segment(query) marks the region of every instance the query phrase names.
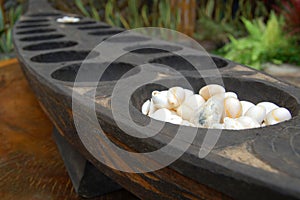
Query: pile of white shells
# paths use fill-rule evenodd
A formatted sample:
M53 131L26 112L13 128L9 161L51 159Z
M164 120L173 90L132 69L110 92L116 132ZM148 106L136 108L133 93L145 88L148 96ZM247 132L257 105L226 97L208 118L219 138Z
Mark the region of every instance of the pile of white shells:
M237 130L255 128L272 125L288 120L292 118L290 111L271 102L261 102L256 105L248 101L240 101L236 93L232 92L226 92L225 88L219 85L211 84L203 87L199 90L199 94L194 94L193 91L179 87L173 87L168 90L162 91L152 91L152 98L146 101L142 106L142 113L154 119L180 125L206 128L229 129Z

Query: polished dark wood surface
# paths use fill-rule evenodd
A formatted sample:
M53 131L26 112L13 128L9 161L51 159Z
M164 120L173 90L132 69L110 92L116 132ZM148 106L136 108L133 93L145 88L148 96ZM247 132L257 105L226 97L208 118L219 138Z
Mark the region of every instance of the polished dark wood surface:
M52 138L52 125L50 121L41 109L28 84L22 72L16 59L0 62L0 198L3 200L15 199L26 200L69 199L82 199L76 194L55 144ZM121 190L96 199L104 200L117 199L135 199L137 198L125 190Z

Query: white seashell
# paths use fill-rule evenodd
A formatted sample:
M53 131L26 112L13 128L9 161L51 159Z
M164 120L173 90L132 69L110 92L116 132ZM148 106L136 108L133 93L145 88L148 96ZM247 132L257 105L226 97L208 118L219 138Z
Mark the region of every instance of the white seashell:
M209 84L211 85L207 85L203 87L199 90L199 94L206 100L207 100L211 97L217 94L221 93L225 93L225 91L224 87L221 86L216 84Z
M249 108L247 112L246 112L244 116L246 116L250 117L254 119L260 124L262 123L266 115L266 109L262 106L254 106L250 108Z
M181 125L194 127L196 126L192 123L186 120L182 120Z
M258 106L263 106L266 110L266 114L267 114L271 111L277 108L278 108L280 107L275 104L271 102L261 102L256 105Z
M148 113L148 116L154 113L157 109L154 105L152 98L150 101L150 105Z
M150 109L150 105L151 101L149 100L147 100L147 101L143 103L142 108L142 112L144 115L148 115Z
M242 114L242 106L240 102L237 98L231 97L227 97L229 98L225 98L224 103L224 115L225 117L236 118L240 117Z
M242 116L236 119L236 120L241 123L244 127L244 128L248 129L249 128L256 128L260 127L260 124L254 119L250 117L246 116Z
M205 100L199 95L196 94L188 97L187 96L184 102L177 108L177 114L183 118L184 120L188 120L188 121L193 117L195 112L199 109L201 105L205 103Z
M240 101L240 102L242 106L242 115L246 115L245 114L248 110L250 108L256 105L248 101Z
M216 129L224 129L224 124L216 123L214 124L209 128Z
M163 108L156 110L153 114L149 115L151 118L162 121L166 121L172 114L171 111L165 108Z
M80 20L80 18L68 16L63 16L65 17L59 18L58 17L56 21L60 23L73 23L81 21Z
M232 92L225 92L225 98L230 97L236 98L237 100L238 97L236 93Z
M195 111L189 106L185 104L180 105L177 109L176 109L178 116L182 117L182 119L187 120L189 121L193 115Z
M265 122L263 123L262 123L261 127L263 127L267 126Z
M165 108L161 108L156 111L151 115L149 116L152 118L157 120L171 123L176 124L181 124L182 122L182 118L176 115L172 114L173 113L169 110Z
M203 104L202 105L191 119L191 122L197 126L199 127L203 127L208 128L212 126L212 125L216 123L220 123L221 118L223 113L223 109L224 95L216 95L212 97L209 100Z
M281 107L279 108L277 108L268 113L265 119L266 126L267 125L272 125L288 120L292 118L291 114L288 109Z
M188 89L184 89L185 94L185 98L189 96L195 95L194 94L194 92Z
M224 120L224 129L238 130L245 129L244 125L236 119L231 118L227 117L225 117Z
M154 106L159 109L162 108L169 108L167 109L171 108L171 107L168 101L167 95L166 95L167 93L163 91L161 92L157 91L153 91L152 94L152 98Z
M182 122L183 121L182 118L177 115L172 114L167 118L166 122L167 122L180 125Z
M167 98L170 106L172 107L170 108L175 108L181 105L185 99L185 92L183 88L179 87L173 87L169 89L167 94Z

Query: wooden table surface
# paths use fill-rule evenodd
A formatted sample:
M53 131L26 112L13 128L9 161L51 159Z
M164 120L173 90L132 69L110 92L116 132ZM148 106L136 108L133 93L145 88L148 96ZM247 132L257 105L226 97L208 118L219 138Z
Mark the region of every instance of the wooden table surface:
M30 200L82 199L76 195L56 146L52 138L52 125L48 118L42 111L37 101L32 93L16 59L0 62L0 199L5 200L9 199ZM96 199L137 199L132 194L125 190L121 190Z

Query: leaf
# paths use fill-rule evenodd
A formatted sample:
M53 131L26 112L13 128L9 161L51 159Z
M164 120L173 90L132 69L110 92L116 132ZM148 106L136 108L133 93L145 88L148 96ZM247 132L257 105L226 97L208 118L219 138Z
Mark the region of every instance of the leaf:
M147 14L148 13L148 9L147 5L144 5L142 8L141 15L143 20L145 24L145 26L150 26L150 23L149 18Z
M97 10L94 5L93 1L91 0L89 2L89 3L91 11L92 18L93 18L98 21L100 21L100 16Z
M120 16L120 20L123 25L125 29L130 29L131 27L130 26L126 20L121 14Z
M260 28L259 29L258 25L255 24L255 21L253 21L253 23L249 20L245 19L247 18L242 17L241 20L242 20L244 24L246 29L251 36L251 37L256 38L257 38L261 37L262 33L262 29L261 31Z
M213 0L209 0L206 6L206 15L211 18L212 18L212 16L214 9L215 5L215 1Z
M75 3L77 7L80 11L80 12L86 16L87 17L91 17L89 13L85 8L82 1L80 0L75 0Z

